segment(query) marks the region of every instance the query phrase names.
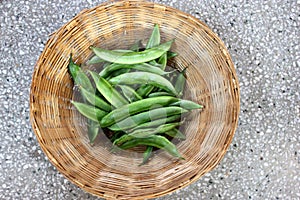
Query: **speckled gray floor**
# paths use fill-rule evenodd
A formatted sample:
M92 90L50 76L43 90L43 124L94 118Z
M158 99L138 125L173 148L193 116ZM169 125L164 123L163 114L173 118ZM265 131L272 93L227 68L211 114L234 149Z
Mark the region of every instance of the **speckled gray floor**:
M197 17L207 23L221 38L226 44L232 56L240 82L241 90L241 111L238 129L227 154L220 164L212 171L193 184L172 194L158 199L300 199L300 86L300 37L300 2L295 0L212 1L194 0L181 1L177 0L155 0L155 1L178 8ZM31 128L29 120L29 96L31 80L34 65L42 51L49 34L57 29L84 8L89 8L104 1L38 0L20 1L0 0L0 159L0 199L58 199L62 200L77 199L97 199L73 185L60 174L49 162L41 150Z

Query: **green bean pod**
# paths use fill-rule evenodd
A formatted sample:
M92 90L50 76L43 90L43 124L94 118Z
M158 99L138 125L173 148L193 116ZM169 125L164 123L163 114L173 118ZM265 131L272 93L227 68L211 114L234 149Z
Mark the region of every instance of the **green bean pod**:
M158 30L153 30L152 34L147 44L146 48L151 48L151 47L159 45L160 41L160 36L158 25L155 25L155 28L158 29ZM150 85L142 85L137 91L138 94L143 97L148 96L154 88L154 86ZM156 62L155 60L152 60L148 63L155 67L157 67L163 70L165 69L165 66ZM162 57L164 58L165 53L159 58L161 59ZM154 42L155 41L157 42Z
M131 69L127 68L123 68L125 69L120 69L112 72L106 79L108 81L112 78L118 76L122 74L124 74L128 73Z
M108 127L111 130L116 131L123 130L127 130L144 123L152 121L157 119L166 118L166 117L181 114L187 112L187 110L183 109L184 108L169 106L171 107L165 107L159 108L144 112L134 115L128 117L123 120L116 123Z
M106 78L112 72L121 69L134 69L140 71L153 73L159 75L164 75L168 73L168 72L163 71L162 69L158 68L146 63L143 63L131 65L120 64L114 63L104 68L99 74L101 77Z
M143 111L148 110L155 105L164 106L170 105L170 104L175 102L179 100L178 99L174 97L166 96L161 96L163 97L150 98L144 99L127 104L112 111L108 114L102 118L101 122L100 122L102 127L106 127L111 125L129 116Z
M165 70L165 69L167 65L167 53L165 53L159 58L158 63L159 64L161 65L161 69L164 70Z
M88 134L89 140L91 145L93 145L95 140L99 133L100 127L100 125L98 121L96 122L92 120L88 119Z
M186 136L179 130L175 128L171 130L165 132L165 134L174 138L182 139L186 139Z
M111 111L111 105L110 105L101 98L96 95L95 94L90 92L83 88L80 88L82 94L85 99L91 104L105 111Z
M159 45L160 43L160 32L158 24L155 24L153 30L149 39L146 45L146 49L148 49Z
M147 84L155 86L165 90L177 96L177 93L175 89L172 84L168 80L163 77L156 74L145 72L130 72L132 73L123 74L113 78L109 80L110 83L114 85L119 84L129 84L127 85L136 84Z
M143 154L143 160L141 164L139 166L146 164L147 160L148 161L152 154L153 148L153 146L147 146L147 147L144 153Z
M91 65L92 64L96 64L104 62L106 62L106 61L100 58L96 55L95 55L90 59L88 60L86 64Z
M87 76L83 71L80 66L74 63L72 59L72 53L70 56L68 68L71 75L73 79L75 84L79 86L84 88L89 91L92 92L94 91L94 89L91 83L89 78Z
M149 95L154 88L154 86L152 85L141 85L137 90L137 92L141 97L145 97Z
M128 134L126 134L116 140L115 140L114 144L116 144L118 145L122 143L126 142L135 138L145 138L155 134L162 133L164 133L173 129L181 124L182 123L179 122L175 123L165 124L158 126L160 127L154 128L150 128L138 129Z
M159 57L167 51L169 50L173 42L173 40L171 40L167 42L152 48L144 50L145 51L135 52L130 52L126 53L108 50L95 47L90 47L96 55L102 59L112 63L129 64L133 64L144 63L150 61Z
M156 147L162 149L166 151L173 156L178 157L176 158L184 159L179 153L175 145L172 143L166 138L162 136L157 135L153 135L146 138L136 138L125 143L120 146L120 148L125 149L127 149L141 145L144 145Z
M179 54L175 53L177 52L167 51L167 59L170 59L177 56Z
M89 65L92 64L96 64L104 62L107 62L103 59L102 59L96 55L95 54L92 58L87 61L88 66ZM124 53L133 52L133 50L128 50L119 49L115 50L112 50L117 52Z
M99 122L102 118L104 116L107 114L106 112L97 108L93 106L88 105L83 103L72 101L71 102L76 108L80 113L89 119L90 119L96 122Z
M113 136L111 138L111 142L113 142L120 137L125 134L125 133L121 131L118 131L114 132Z
M136 129L148 128L163 125L161 124L165 124L168 123L173 122L181 118L181 115L172 115L174 116L170 116L166 118L159 119L152 121L141 124L137 126L130 130L131 131L138 130Z
M152 97L167 96L175 96L167 92L154 92L152 94L151 92L148 96L148 97Z
M134 99L142 100L143 99L139 94L138 95L134 89L125 85L118 85L118 87L120 87L123 93L123 94L127 100L131 103Z
M203 107L203 106L194 102L189 100L184 100L182 99L178 101L171 104L173 106L179 106L187 110L200 109L204 108Z
M154 59L152 64L151 62L151 65L156 67L162 69L162 71L164 71L166 67L167 63L167 59L166 54L165 52L159 59L158 63L154 62L156 61ZM142 85L137 91L138 94L143 97L147 96L153 91L154 87L153 85ZM159 74L161 75L168 74L168 72L164 72L164 74Z
M180 72L175 83L175 89L177 92L179 97L183 96L183 91L185 86L186 80L185 76L186 68L184 70Z
M118 92L118 91L113 88L108 81L107 81L96 73L91 71L90 72L95 82L96 86L98 90L105 98L110 104L117 108L122 106L128 104L128 101L121 96Z

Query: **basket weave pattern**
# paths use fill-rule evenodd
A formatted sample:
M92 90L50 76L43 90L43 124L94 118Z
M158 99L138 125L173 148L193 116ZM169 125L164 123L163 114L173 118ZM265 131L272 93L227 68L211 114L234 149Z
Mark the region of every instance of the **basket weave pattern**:
M52 34L37 62L33 76L31 88L30 107L31 120L34 131L42 149L56 168L71 181L88 192L107 199L138 199L158 197L174 191L195 181L218 164L224 155L233 137L237 125L239 110L239 91L238 82L231 59L224 45L216 35L204 24L190 15L169 7L149 2L131 0L127 1L109 2L88 10L84 10L68 23ZM162 151L157 151L155 156L147 165L138 166L141 160L141 154L133 152L110 153L109 140L102 134L94 147L90 147L85 127L85 120L72 106L69 100L73 98L73 82L67 70L69 56L72 51L77 63L84 63L92 54L88 46L93 45L108 49L127 48L137 40L149 38L153 26L156 22L160 27L163 42L175 38L175 42L171 50L180 54L169 64L182 70L187 66L187 87L186 96L192 100L205 106L202 112L194 111L189 115L184 129L187 139L183 141L177 142L177 148L186 160L181 161L174 159Z

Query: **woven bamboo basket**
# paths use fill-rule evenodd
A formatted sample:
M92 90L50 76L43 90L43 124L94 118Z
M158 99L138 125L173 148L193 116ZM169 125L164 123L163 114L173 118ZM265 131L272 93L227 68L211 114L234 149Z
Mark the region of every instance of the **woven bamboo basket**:
M203 23L190 15L173 8L145 1L128 0L104 3L94 8L82 11L73 19L51 35L45 47L36 64L32 80L30 102L30 111L32 126L41 147L53 165L69 180L89 193L108 199L142 199L153 198L167 194L195 182L204 174L214 168L220 161L224 155L232 139L237 126L240 102L238 81L231 58L222 41ZM83 63L93 55L88 46L94 45L109 49L122 48L127 48L138 39L147 39L151 33L154 24L159 24L163 42L175 38L175 42L171 50L180 54L169 64L181 69L187 68L187 83L186 92L192 100L206 106L201 112L193 111L189 116L183 131L188 139L176 143L179 152L184 156L186 160L176 160L163 151L158 150L148 164L139 166L142 157L139 152L131 151L126 151L119 153L112 153L109 148L111 144L105 136L100 136L94 147L90 145L84 124L85 120L72 106L69 100L73 98L73 82L67 70L69 56L72 51L77 63Z

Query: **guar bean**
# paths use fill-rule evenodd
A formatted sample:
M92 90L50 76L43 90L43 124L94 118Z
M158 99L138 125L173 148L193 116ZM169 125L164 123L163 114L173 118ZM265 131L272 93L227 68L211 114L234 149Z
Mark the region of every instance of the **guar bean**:
M185 76L186 68L185 69L181 71L177 78L175 85L175 89L177 92L179 97L183 96L183 92L185 85L186 80Z
M161 65L161 69L164 70L165 70L167 63L167 53L165 53L159 58L158 63L159 64Z
M94 89L89 79L85 73L83 71L80 66L74 63L72 59L72 53L70 56L68 68L73 79L75 84L79 86L84 88L89 91L92 92L94 91Z
M114 77L118 76L122 74L126 74L126 73L130 72L131 69L127 68L129 69L120 69L112 72L106 79L107 80L109 80Z
M173 115L175 116L170 116L166 118L159 119L145 123L139 125L130 130L131 131L133 131L139 129L153 127L172 122L181 118L181 115Z
M108 50L95 47L90 47L98 57L112 63L129 64L133 64L144 63L150 61L159 57L167 51L169 50L173 42L173 40L172 40L165 43L159 45L155 47L138 52L131 52L125 53Z
M113 88L108 81L107 81L96 73L91 71L90 71L95 83L98 90L105 98L110 104L117 108L122 106L128 104L128 101L121 96L118 92L118 91Z
M177 95L177 93L175 89L171 83L166 79L163 77L156 74L145 72L130 72L132 73L123 74L116 77L110 79L109 82L114 85L119 84L129 84L127 85L134 84L147 84L155 86L165 90L175 95Z
M127 130L144 123L154 120L164 118L175 115L181 114L187 112L187 110L183 109L184 108L169 106L171 107L164 107L155 109L130 116L125 119L114 124L108 127L111 130L116 131L123 130Z
M139 166L146 164L147 160L148 161L152 154L153 148L152 146L147 146L147 147L144 153L143 154L143 161Z
M170 59L177 56L178 54L174 52L170 51L167 51L167 59Z
M160 127L154 128L150 128L138 129L128 134L126 134L116 140L115 140L114 144L116 144L118 145L122 143L126 142L135 138L145 138L155 134L162 133L164 133L173 129L181 124L180 122L176 122L178 123L165 124L158 126Z
M146 45L146 49L148 49L159 45L160 43L160 32L158 24L155 24L153 30L149 39Z
M148 97L152 97L167 96L175 96L167 92L154 92L152 94L151 92L148 96Z
M131 103L134 99L142 100L143 99L139 94L138 95L134 89L125 85L118 85L118 87L120 87L123 93L123 94L127 100Z
M125 143L120 146L120 148L125 149L127 149L141 145L144 145L156 147L162 149L163 149L173 156L183 159L184 159L179 153L175 145L168 140L168 139L163 136L155 135L153 135L146 138L136 138Z
M96 122L99 122L102 118L104 116L107 114L106 112L97 108L93 106L88 105L83 103L72 101L71 102L76 108L80 113L89 119L90 119Z
M111 111L111 105L110 105L101 98L96 95L95 94L90 92L83 88L80 88L82 94L85 99L91 104L105 111Z
M146 63L137 64L131 65L127 65L114 63L104 68L99 74L101 77L106 78L112 72L121 69L134 69L140 71L153 73L159 75L164 75L168 73L168 72L163 71L162 69L158 68Z
M138 94L143 97L147 96L153 91L154 87L153 85L142 85L137 91ZM157 67L163 70L164 71L166 67L167 61L166 53L164 53L159 59L158 63L157 63L153 60L154 61L150 64ZM169 72L165 72L166 75Z
M87 63L88 65L102 63L102 62L106 62L106 61L100 58L96 55L95 54L92 58L87 61Z
M89 140L91 145L93 145L96 138L99 133L100 127L100 125L98 121L96 122L92 120L88 119L88 134Z
M74 63L72 59L72 53L70 56L69 66L68 67L71 75L73 79L75 84L79 85L81 89L84 87L87 89L85 90L94 91L94 89L89 79L79 66ZM94 141L94 137L95 139L98 134L99 130L99 122L94 122L93 120L87 119L88 130L88 134L90 141L91 145ZM82 90L81 93L83 96L83 100L85 103L87 99L86 98L83 94Z
M89 65L92 64L96 64L104 62L107 62L103 59L102 59L96 55L95 54L92 58L87 61L88 66ZM118 50L112 50L117 52L124 53L133 52L133 50L127 50L119 49L121 50L116 49Z
M115 132L114 132L113 136L111 138L111 142L113 142L118 138L125 134L123 131L117 131Z
M186 100L181 99L181 100L178 101L171 104L173 106L179 106L187 110L199 109L203 108L203 106L196 103L192 101Z
M137 89L137 93L142 97L144 97L148 96L151 92L153 90L154 86L150 85L149 85L145 84L147 85L142 85Z
M163 70L165 70L167 62L166 53L164 53L159 59L158 63L154 60L150 61L150 64L156 67L158 67ZM151 93L151 91L155 88L151 85L142 85L137 91L138 94L140 94L140 96L144 97ZM152 41L150 37L149 41L147 45L149 44L149 46L154 45L158 45L160 40L160 36L159 31L158 24L157 27L158 30L154 31L153 29L152 35L154 38L157 37L156 39L152 39ZM158 44L152 42L156 40L157 40Z
M174 138L182 139L186 139L186 137L182 132L175 128L171 130L165 132L165 134Z
M127 104L112 111L104 117L103 118L100 123L102 127L106 127L111 125L123 119L124 119L130 115L132 115L142 111L149 110L153 105L166 106L177 101L178 101L178 99L173 97L167 96L164 96L160 97L143 99L129 104Z

